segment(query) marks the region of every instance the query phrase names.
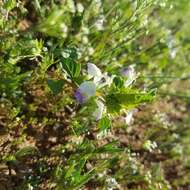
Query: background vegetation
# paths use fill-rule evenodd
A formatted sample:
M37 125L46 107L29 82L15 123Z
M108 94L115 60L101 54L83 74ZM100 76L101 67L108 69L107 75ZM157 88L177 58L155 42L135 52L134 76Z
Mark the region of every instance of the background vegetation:
M0 0L0 7L0 153L0 189L33 190L55 190L90 189L151 190L190 190L190 63L190 0L68 0Z

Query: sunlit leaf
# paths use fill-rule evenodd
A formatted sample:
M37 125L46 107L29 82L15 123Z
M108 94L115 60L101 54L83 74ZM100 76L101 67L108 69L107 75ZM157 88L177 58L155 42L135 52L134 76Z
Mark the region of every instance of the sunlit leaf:
M149 102L153 100L155 96L155 92L154 91L146 92L139 92L135 90L127 90L127 91L112 93L107 96L106 97L106 104L109 112L118 112L123 108L127 108L127 109L136 107L136 106L140 104Z
M103 117L98 123L98 128L99 126L100 130L104 131L102 130L108 130L111 126L111 122L109 118L107 117Z

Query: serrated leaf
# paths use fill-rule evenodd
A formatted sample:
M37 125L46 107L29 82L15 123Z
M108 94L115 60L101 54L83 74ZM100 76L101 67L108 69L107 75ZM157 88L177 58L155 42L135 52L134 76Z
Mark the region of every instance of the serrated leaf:
M81 69L81 65L77 63L73 60L69 58L62 58L61 62L62 60L61 65L62 67L72 79L75 78L79 77Z
M130 90L123 91L109 94L106 98L106 104L109 112L114 113L119 113L119 111L123 108L127 109L136 107L138 105L144 103L149 102L153 100L155 96L155 92L151 91L147 93L148 92L139 92L135 90L130 89Z
M81 64L77 63L76 64L77 56L78 58L77 52L75 48L68 48L64 50L65 51L61 53L63 54L67 54L68 56L67 58L63 57L59 60L61 60L61 65L63 70L66 71L70 78L73 79L78 78L80 75L81 68Z
M58 94L62 91L64 84L64 80L60 79L62 80L56 80L48 79L47 83L48 85L48 86L53 93L53 94L57 95Z

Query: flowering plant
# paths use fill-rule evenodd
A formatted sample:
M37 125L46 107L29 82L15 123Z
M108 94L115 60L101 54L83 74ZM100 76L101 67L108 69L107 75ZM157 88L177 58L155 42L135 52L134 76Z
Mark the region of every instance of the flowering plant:
M189 75L190 71L189 62L190 58L189 49L189 16L190 0L184 0L34 0L0 0L0 156L0 189L42 189L48 190L113 189L123 189L138 190L151 189L155 190L182 189L189 189L189 154L190 150L189 107ZM146 104L154 100L151 104Z

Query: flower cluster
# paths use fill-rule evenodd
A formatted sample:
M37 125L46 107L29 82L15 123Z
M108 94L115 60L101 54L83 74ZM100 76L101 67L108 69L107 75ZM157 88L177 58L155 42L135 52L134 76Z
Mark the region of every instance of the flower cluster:
M100 120L101 119L104 112L106 112L106 107L104 104L104 100L103 96L97 95L97 90L100 91L104 88L106 87L110 87L111 86L116 75L111 75L111 76L107 73L102 73L100 69L94 64L92 63L88 63L87 66L88 81L84 81L75 92L75 97L80 105L85 103L93 97L96 97L96 103L97 107L94 112L93 115L96 119L96 120ZM134 67L132 65L126 68L122 68L120 71L120 75L125 79L125 84L123 85L127 88L132 84L137 77ZM130 110L132 111L125 111L126 115L124 118L126 124L130 124L133 118L132 116L134 112L134 110Z

